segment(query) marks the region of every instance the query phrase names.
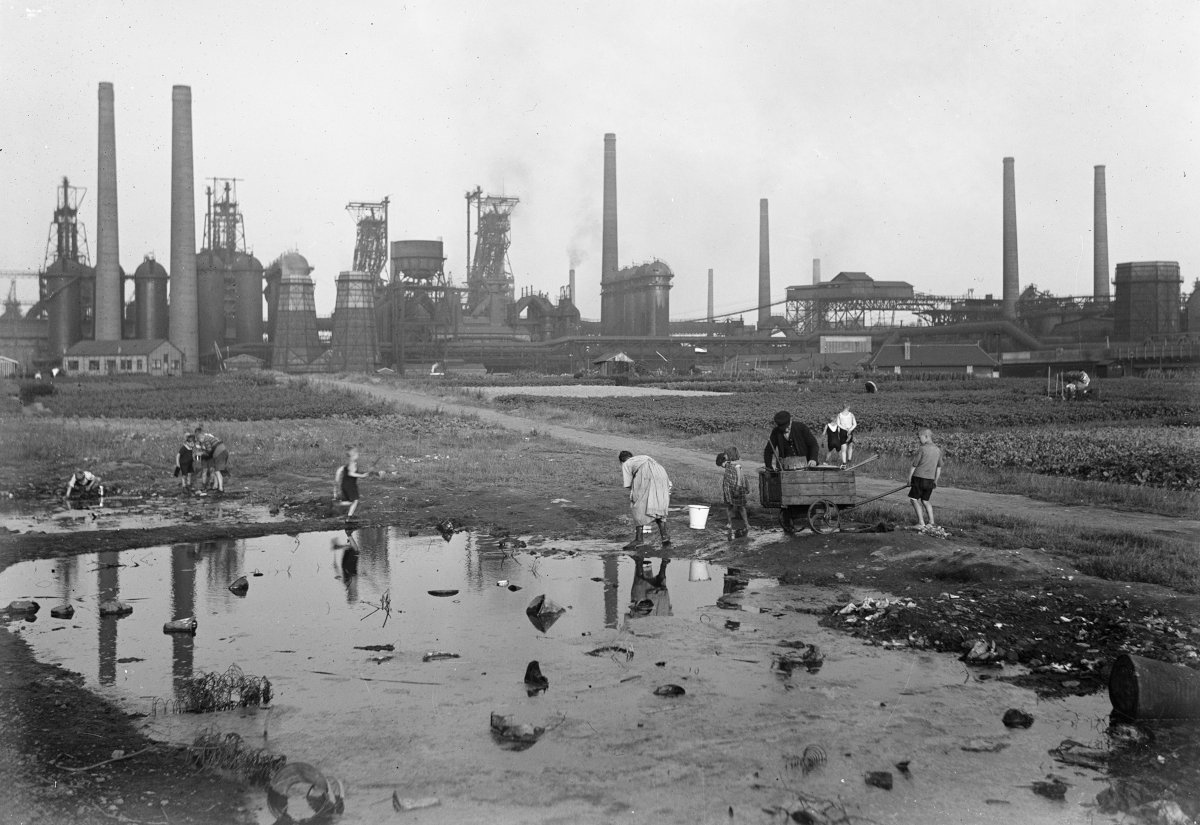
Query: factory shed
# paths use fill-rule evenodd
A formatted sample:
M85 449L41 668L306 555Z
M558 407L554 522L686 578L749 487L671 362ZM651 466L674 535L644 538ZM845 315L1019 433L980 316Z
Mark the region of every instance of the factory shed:
M633 372L634 360L623 352L607 353L592 361L592 365L598 369L601 376L628 375Z
M4 356L0 356L0 377L7 378L13 378L21 375L21 367L20 362L15 359Z
M68 375L93 375L100 376L130 374L157 375L175 375L181 373L183 354L179 348L166 339L139 340L81 341L68 348L63 358L63 372Z
M871 360L870 365L873 369L890 371L897 375L943 374L982 377L999 377L999 361L976 344L935 344L917 345L906 342L901 344L883 345Z
M259 370L264 369L265 363L264 359L260 358L244 353L231 357L225 358L223 363L226 370L231 371L236 371Z

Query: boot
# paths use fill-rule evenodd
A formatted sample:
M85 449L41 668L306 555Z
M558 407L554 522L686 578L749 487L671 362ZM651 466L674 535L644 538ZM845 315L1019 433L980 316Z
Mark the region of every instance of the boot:
M633 540L627 544L623 546L622 550L633 550L644 546L644 528L640 526L636 527Z
M659 530L662 548L671 546L672 542L668 534L668 527L665 519L658 519L657 522Z

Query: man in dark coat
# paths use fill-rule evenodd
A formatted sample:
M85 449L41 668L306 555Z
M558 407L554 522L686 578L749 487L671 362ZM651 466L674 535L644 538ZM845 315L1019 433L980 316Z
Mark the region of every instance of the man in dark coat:
M771 432L763 454L763 463L767 470L800 468L806 460L808 466L816 466L818 462L819 447L816 438L804 423L794 420L789 411L779 411L774 417L775 426ZM797 457L802 457L805 461L795 462L782 460ZM781 460L776 462L776 456Z
M815 467L818 463L819 445L811 431L804 423L794 420L789 411L780 411L774 415L775 426L771 432L763 453L763 463L767 471L798 470L808 467ZM780 522L786 534L795 533L794 507L782 505L780 513Z

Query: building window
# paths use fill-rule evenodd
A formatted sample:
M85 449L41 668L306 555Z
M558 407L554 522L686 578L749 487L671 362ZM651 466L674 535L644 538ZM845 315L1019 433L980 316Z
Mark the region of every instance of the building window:
M120 367L122 371L132 371L133 367L133 359L120 359Z
M100 372L100 361L97 359L89 359L88 364L88 372Z
M160 371L162 368L162 360L156 357L153 361L153 369L156 371Z
M115 372L116 368L116 359L106 359L105 366L105 372L110 373Z
M69 371L74 372L79 371L79 361L76 359L70 359L67 363L67 367Z
M142 372L145 370L144 363L144 359L138 358L136 361L136 369L138 372Z

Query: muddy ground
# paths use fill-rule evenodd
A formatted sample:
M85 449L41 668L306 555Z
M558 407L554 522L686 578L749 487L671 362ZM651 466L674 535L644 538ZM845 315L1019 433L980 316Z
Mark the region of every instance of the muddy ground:
M1020 682L1044 696L1104 691L1112 661L1121 651L1200 667L1200 599L1151 586L1102 581L1083 576L1045 549L1000 550L983 548L969 535L921 535L902 523L844 524L841 534L785 536L775 523L774 511L751 511L756 528L769 532L772 541L727 542L714 524L699 543L683 512L671 517L678 540L663 556L688 557L697 553L750 575L778 577L782 582L827 585L833 594L823 623L877 645L950 652L968 659L975 679L1000 677L1000 662L1023 664ZM238 804L241 780L196 773L184 752L145 741L119 709L106 705L83 688L77 676L34 660L21 639L0 632L0 764L10 802L0 805L0 823L115 822L226 823L253 820ZM291 498L264 524L263 515L278 487L239 478L225 497L185 498L164 482L125 485L122 494L156 511L168 524L149 528L6 533L0 536L0 569L21 560L193 541L335 528L342 521L330 508L325 473L290 478ZM410 500L394 479L366 479L359 522L432 532L446 518L459 527L495 534L556 539L608 537L617 549L629 536L616 477L611 492L595 491L562 508L520 504L554 500L563 491L540 489L532 478L524 489L457 489ZM1180 772L1153 780L1138 775L1112 793L1111 808L1157 822L1150 806L1162 799L1174 801L1189 818L1200 815L1200 754L1187 752ZM621 439L558 430L554 435L569 440L565 451L607 449ZM13 488L28 504L52 506L52 491L31 481ZM709 464L708 456L681 456L665 445L635 445L670 460ZM850 595L865 591L905 598L880 609ZM1188 533L1192 523L1162 519L1162 529ZM511 425L527 432L528 422L522 418ZM561 455L562 442L546 447ZM204 518L219 507L220 519Z

